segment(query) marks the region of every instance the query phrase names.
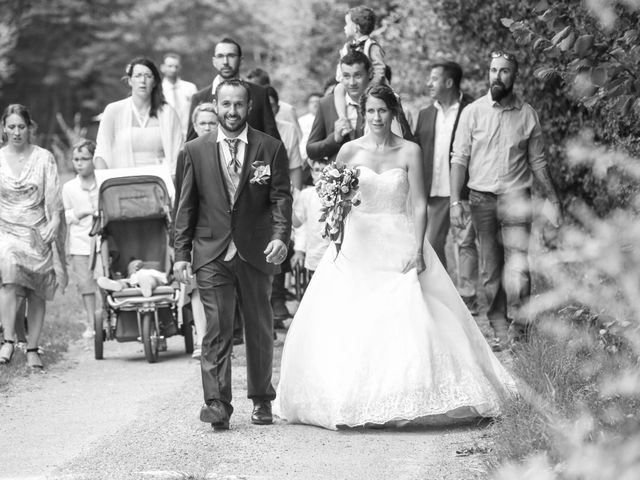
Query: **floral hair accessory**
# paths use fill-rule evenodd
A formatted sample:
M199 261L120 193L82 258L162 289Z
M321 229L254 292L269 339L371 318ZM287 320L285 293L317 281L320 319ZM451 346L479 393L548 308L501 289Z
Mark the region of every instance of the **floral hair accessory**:
M266 184L271 178L271 174L270 165L264 162L258 161L254 161L251 165L253 169L253 175L250 181L251 184L255 184L262 185Z
M319 179L316 183L316 190L320 198L322 205L320 221L324 223L322 235L334 242L338 254L344 237L344 222L352 207L360 204L358 170L342 164L333 163L324 168Z

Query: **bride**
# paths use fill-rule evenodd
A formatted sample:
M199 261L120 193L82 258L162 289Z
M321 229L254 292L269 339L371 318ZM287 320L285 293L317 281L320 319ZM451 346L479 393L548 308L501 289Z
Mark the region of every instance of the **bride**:
M324 256L305 294L289 330L283 352L275 413L287 422L309 424L329 428L418 423L448 423L481 416L491 417L499 414L502 400L516 390L513 381L494 355L432 248L425 239L426 206L420 148L414 143L406 141L391 132L391 123L399 108L395 95L388 86L373 86L361 99L370 133L343 146L336 160L359 170L361 204L351 210L346 222L343 245L338 254L333 243Z

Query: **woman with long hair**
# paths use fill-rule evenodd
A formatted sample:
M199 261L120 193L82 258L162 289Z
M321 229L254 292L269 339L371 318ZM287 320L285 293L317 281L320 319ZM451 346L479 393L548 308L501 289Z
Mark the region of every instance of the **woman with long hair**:
M137 57L126 66L124 79L131 88L131 95L125 99L108 104L102 116L97 136L97 146L94 159L96 168L124 168L151 165L165 165L171 175L175 175L175 168L178 152L182 149L183 140L179 117L175 111L164 99L160 74L154 63L149 58Z
M33 368L43 368L38 351L38 343L45 316L45 302L53 299L57 284L52 245L58 238L61 225L60 212L62 208L61 192L56 163L52 153L31 143L31 135L35 125L26 107L14 103L6 108L1 118L4 145L0 150L0 253L0 319L4 328L4 341L0 349L0 365L11 361L15 349L16 313L20 304L19 296L25 295L28 305L27 365Z

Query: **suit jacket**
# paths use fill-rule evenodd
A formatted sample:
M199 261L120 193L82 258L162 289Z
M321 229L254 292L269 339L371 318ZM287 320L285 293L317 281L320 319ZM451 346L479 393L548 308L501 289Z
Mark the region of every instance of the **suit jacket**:
M252 107L248 115L248 122L250 126L279 140L281 139L277 129L274 115L271 108L266 89L263 87L247 81L251 93ZM212 84L208 84L210 85L194 94L192 98L189 114L189 123L187 136L187 140L192 140L197 137L191 119L193 111L198 104L213 101Z
M307 154L310 160L328 158L331 162L335 161L338 152L343 144L350 140L348 135L340 142L336 142L334 138L334 125L338 118L337 112L335 108L334 95L331 94L321 99L319 106L308 140L306 148ZM414 141L411 129L402 110L398 119L405 139Z
M426 196L430 197L433 175L433 164L436 116L438 111L433 104L432 105L420 111L417 123L415 134L416 140L421 147L423 154L425 189ZM461 112L467 106L475 100L467 94L463 94L454 124L453 133L450 144L450 156L451 154L454 140ZM468 180L468 171L461 194L462 199L468 199L469 191L467 186Z
M175 261L191 261L194 271L224 254L232 238L241 258L265 273L272 275L279 271L279 267L266 262L264 251L270 240L279 239L288 246L291 230L292 200L287 156L283 144L272 137L249 127L248 140L235 199L232 206L219 157L216 130L185 144L182 182L175 223ZM249 183L255 171L254 161L270 165L271 175L265 184Z

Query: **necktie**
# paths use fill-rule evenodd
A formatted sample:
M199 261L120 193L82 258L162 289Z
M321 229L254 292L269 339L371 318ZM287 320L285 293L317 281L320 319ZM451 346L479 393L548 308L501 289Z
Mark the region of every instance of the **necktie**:
M241 165L237 157L238 151L238 142L241 141L237 138L226 138L225 140L228 145L231 155L231 166L233 166L233 171L237 174Z
M357 117L355 131L355 137L358 138L362 136L363 135L364 127L364 121L361 113L361 109L359 107L356 109L357 113Z

